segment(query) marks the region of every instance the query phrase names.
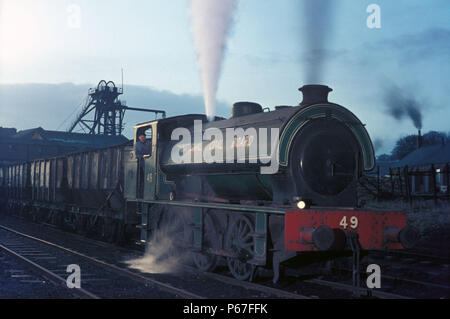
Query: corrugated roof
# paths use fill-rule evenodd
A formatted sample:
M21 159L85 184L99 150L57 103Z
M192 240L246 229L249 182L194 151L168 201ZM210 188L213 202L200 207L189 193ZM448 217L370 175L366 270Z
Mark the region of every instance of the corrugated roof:
M407 165L411 167L411 166L415 166L433 164L439 164L450 163L450 145L439 144L430 146L422 147L414 151L408 155L398 162L397 166L402 167Z

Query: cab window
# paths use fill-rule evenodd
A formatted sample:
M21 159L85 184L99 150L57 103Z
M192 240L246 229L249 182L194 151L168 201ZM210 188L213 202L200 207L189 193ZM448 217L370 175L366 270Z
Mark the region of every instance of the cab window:
M135 147L135 149L136 157L141 158L151 157L152 147L152 140L153 136L152 131L152 126L144 128L140 128L137 132Z

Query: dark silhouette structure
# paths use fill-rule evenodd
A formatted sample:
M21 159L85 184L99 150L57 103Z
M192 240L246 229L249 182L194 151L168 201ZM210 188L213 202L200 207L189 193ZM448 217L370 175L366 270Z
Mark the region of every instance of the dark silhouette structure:
M98 83L96 88L89 89L89 94L79 114L68 130L68 132L73 132L78 127L83 132L89 134L97 134L118 136L122 134L124 127L123 121L126 110L146 112L154 113L157 117L160 113L164 119L166 116L166 112L161 110L129 107L119 100L119 96L123 94L123 88L116 87L115 83L111 81L107 82L103 80Z

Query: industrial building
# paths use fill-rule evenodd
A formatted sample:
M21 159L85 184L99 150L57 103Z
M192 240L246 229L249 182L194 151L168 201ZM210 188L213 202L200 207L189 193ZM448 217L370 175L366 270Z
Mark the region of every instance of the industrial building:
M450 162L450 145L443 142L441 144L429 146L421 147L411 153L405 157L396 164L397 167L408 168L410 191L412 195L417 194L430 195L434 194L438 195L443 194L449 194L449 178L450 174L449 170Z
M417 148L399 161L380 161L372 171L364 177L360 181L364 189L377 198L385 197L388 193L390 197L402 197L411 200L415 198L434 198L435 202L438 199L450 199L450 144L443 138L441 143L433 145L423 146L420 130L417 139Z

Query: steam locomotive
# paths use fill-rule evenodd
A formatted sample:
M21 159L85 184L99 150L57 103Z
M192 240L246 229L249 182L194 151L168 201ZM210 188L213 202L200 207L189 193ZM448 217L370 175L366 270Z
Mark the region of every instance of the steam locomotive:
M258 267L274 269L274 281L278 281L280 265L284 262L316 252L331 258L338 252L411 248L417 240L417 233L407 225L406 215L401 212L364 210L358 208L357 185L359 177L375 165L372 143L364 126L354 114L342 106L328 102L329 86L307 85L300 89L304 98L298 106L278 106L272 111L263 109L259 104L248 102L235 103L231 119L217 118L209 122L205 115L195 114L167 118L136 125L134 143L138 143L138 136L145 134L151 142L151 150L141 158L137 156L131 143L119 146L76 153L9 166L0 170L0 184L9 210L29 215L34 218L82 231L100 233L111 240L127 238L137 232L140 245L159 245L163 238L170 238L174 244L174 252L190 251L196 266L203 271L211 271L224 259L231 273L240 280L250 280Z

